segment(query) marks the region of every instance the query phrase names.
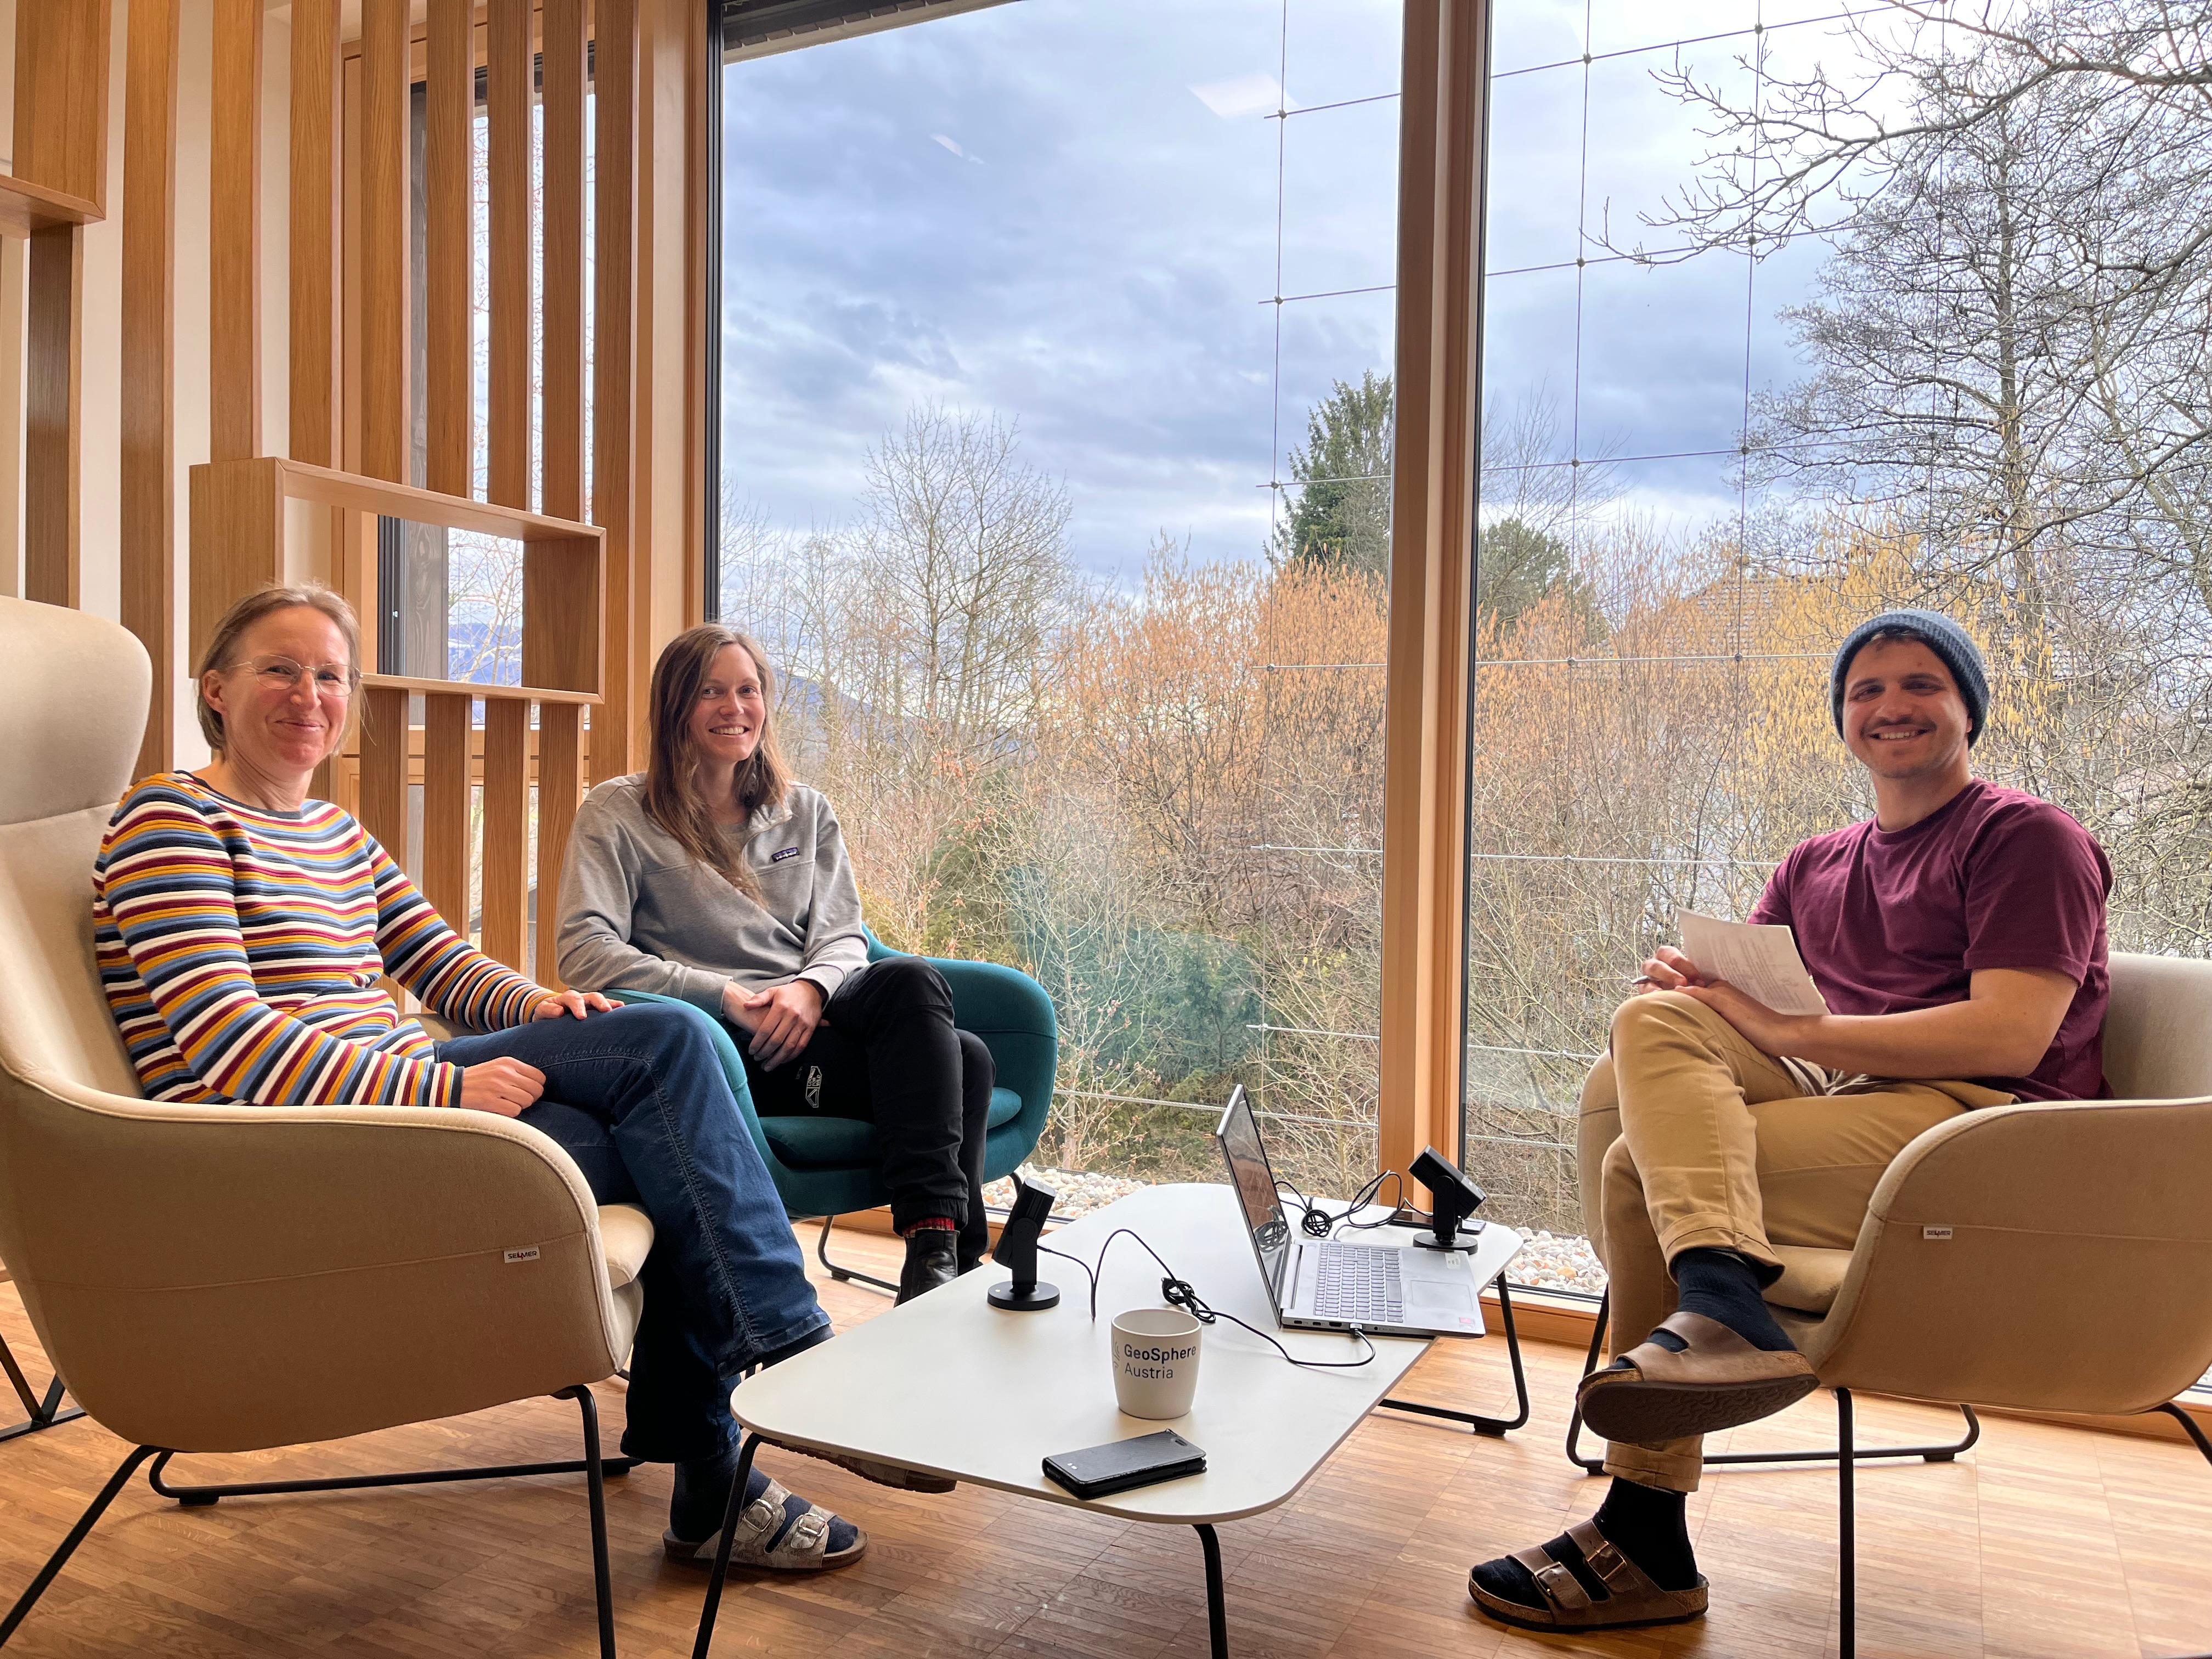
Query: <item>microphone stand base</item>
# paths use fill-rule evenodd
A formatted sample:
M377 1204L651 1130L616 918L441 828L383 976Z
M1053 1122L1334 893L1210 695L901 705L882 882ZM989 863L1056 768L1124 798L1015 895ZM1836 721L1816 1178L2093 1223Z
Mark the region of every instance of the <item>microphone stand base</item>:
M1061 1297L1057 1287L1048 1283L1037 1282L1025 1288L1009 1281L991 1286L987 1295L990 1304L1003 1310L1018 1311L1041 1311L1058 1305Z
M1475 1231L1457 1231L1450 1243L1441 1242L1432 1235L1417 1237L1412 1242L1415 1247L1431 1250L1472 1254L1479 1249L1480 1223L1477 1223Z

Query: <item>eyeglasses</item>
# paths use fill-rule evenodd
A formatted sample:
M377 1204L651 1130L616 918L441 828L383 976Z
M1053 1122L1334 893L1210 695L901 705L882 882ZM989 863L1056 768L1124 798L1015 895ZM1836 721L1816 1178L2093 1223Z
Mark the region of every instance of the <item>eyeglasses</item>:
M237 661L230 666L250 668L264 688L290 693L297 690L303 678L312 677L317 695L343 699L349 698L356 687L358 674L348 665L330 662L310 668L284 656L270 656Z

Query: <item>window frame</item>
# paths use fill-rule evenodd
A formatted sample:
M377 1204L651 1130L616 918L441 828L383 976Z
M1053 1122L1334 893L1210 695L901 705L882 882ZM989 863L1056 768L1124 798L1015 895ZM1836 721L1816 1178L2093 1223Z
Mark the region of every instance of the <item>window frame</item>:
M1405 0L1401 99L1396 324L1396 442L1392 492L1391 601L1387 676L1378 1168L1406 1170L1425 1146L1459 1157L1464 1054L1469 753L1473 636L1491 0ZM748 0L706 0L704 22L702 283L698 362L702 371L701 579L687 597L719 616L723 186L722 76L726 63L880 28L922 23L1006 0L942 0L871 18L859 0L752 0L750 9L826 15L807 33L745 47L731 45L730 15L745 15ZM855 13L842 28L829 14Z

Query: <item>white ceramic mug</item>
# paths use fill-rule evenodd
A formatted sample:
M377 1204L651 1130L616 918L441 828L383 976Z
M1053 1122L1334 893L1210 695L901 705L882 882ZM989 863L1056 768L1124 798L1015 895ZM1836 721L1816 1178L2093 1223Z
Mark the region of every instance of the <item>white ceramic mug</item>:
M1111 1325L1111 1352L1114 1382L1120 1410L1129 1416L1157 1420L1181 1418L1190 1411L1197 1380L1202 1327L1198 1320L1184 1310L1164 1307L1133 1310L1116 1316Z

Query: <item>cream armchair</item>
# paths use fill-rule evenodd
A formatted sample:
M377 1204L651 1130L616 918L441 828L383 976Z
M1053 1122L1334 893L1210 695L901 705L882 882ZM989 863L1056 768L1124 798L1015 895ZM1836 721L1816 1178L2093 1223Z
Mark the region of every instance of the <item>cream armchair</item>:
M2113 1100L2015 1105L1965 1113L1917 1136L1883 1174L1852 1250L1778 1249L1787 1270L1765 1296L1838 1401L1839 1438L1835 1452L1717 1456L1708 1462L1838 1461L1840 1478L1841 1655L1850 1659L1855 1643L1853 1464L1871 1455L1951 1457L1978 1435L1972 1406L2065 1413L2172 1415L2209 1462L2212 1441L2172 1401L2212 1369L2212 1206L2204 1196L2212 1162L2212 962L2115 954L2104 1048ZM1862 1449L1853 1444L1851 1394L1860 1390L1960 1406L1970 1430L1957 1445ZM1592 1190L1595 1174L1618 1129L1617 1113L1585 1112L1581 1145L1585 1218L1595 1243L1602 1213ZM1578 1416L1570 1428L1569 1455L1588 1469L1599 1466L1577 1449Z
M155 1490L198 1506L232 1495L559 1473L588 1476L600 1649L614 1653L602 1476L629 1465L601 1456L590 1383L609 1376L627 1353L642 1304L637 1279L653 1231L641 1210L597 1206L574 1163L550 1139L520 1123L480 1113L365 1106L304 1109L173 1106L144 1101L99 986L91 946L90 866L113 802L129 780L148 708L149 660L136 640L114 624L76 611L0 598L0 1248L46 1354L88 1414L135 1447L0 1626L3 1644L107 1505L149 1458ZM545 1393L575 1400L583 1415L582 1461L311 1481L172 1487L161 1476L173 1455L277 1448L460 1413Z

